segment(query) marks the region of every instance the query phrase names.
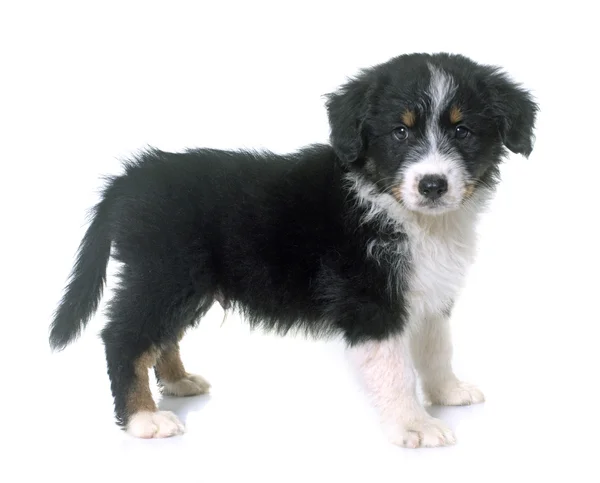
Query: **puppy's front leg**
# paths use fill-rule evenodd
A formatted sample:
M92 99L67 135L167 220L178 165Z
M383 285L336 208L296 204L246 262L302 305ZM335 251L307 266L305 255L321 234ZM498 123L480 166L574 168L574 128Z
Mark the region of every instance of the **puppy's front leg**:
M409 448L442 446L455 443L455 439L451 430L441 421L430 416L418 401L416 390L416 376L405 337L395 336L383 341L371 341L353 346L350 350L351 356L358 367L365 385L379 412L385 432L393 443Z
M449 322L449 317L441 315L431 315L423 320L411 335L410 342L411 353L421 380L425 397L433 404L448 405L466 405L484 402L484 394L474 385L460 381L454 373L451 365L453 352Z

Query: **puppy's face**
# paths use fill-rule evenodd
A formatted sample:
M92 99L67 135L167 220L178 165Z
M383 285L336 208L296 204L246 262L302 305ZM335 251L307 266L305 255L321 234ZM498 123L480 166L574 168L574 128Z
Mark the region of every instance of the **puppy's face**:
M479 190L491 188L497 180L498 166L507 149L528 156L532 149L532 134L537 108L527 93L519 89L494 68L478 65L461 56L415 54L401 57L366 71L329 98L328 107L332 131L332 144L344 166L359 175L379 192L389 194L408 210L434 215L458 209Z

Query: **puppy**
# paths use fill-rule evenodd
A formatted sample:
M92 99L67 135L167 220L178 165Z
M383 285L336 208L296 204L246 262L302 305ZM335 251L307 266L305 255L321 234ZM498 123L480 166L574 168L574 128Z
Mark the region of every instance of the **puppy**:
M460 381L453 372L449 318L467 269L474 256L476 222L499 180L499 165L509 151L527 156L532 152L534 125L538 108L531 95L496 68L478 64L460 55L407 54L362 71L326 99L331 130L330 145L312 145L287 156L261 152L196 149L176 154L150 149L126 163L124 174L109 179L79 249L76 264L51 326L50 346L59 351L76 337L99 306L110 256L120 263L119 283L107 308L108 323L102 331L117 423L139 438L164 437L180 434L184 428L174 413L158 411L150 392L148 371L153 367L164 394L183 396L205 393L210 386L202 377L188 373L181 362L178 343L188 328L195 326L216 300L240 312L250 325L284 334L293 329L315 337L342 336L381 417L382 425L392 442L410 448L448 445L456 441L450 428L427 413L416 396L416 373L420 375L425 396L434 404L459 405L483 402L483 394L474 386Z

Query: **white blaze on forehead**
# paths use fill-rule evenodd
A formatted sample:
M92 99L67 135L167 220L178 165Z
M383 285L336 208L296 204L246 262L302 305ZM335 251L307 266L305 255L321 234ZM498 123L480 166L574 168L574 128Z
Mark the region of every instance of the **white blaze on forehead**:
M452 77L442 70L430 64L428 67L431 73L431 79L427 94L431 103L431 110L427 125L427 136L428 148L432 151L439 148L443 138L443 134L439 125L442 113L448 106L456 90L456 85Z
M438 68L430 64L428 67L431 73L431 77L428 94L431 100L431 106L432 110L431 117L431 121L437 123L439 120L439 116L441 113L447 106L451 98L454 94L456 90L456 84L450 75Z

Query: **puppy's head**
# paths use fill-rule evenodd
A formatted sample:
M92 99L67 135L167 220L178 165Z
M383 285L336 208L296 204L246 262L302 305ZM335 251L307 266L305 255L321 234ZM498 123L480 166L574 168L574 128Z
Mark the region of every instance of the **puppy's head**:
M433 215L457 209L479 190L492 188L497 181L498 167L507 150L529 157L533 147L533 129L538 108L528 93L510 80L498 68L476 64L463 56L444 54L413 54L397 57L388 62L363 71L357 76L328 97L327 106L331 130L331 143L344 169L358 174L382 194L392 195L405 209Z

